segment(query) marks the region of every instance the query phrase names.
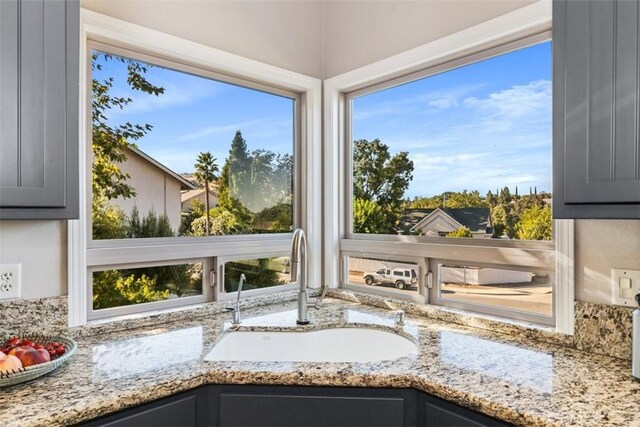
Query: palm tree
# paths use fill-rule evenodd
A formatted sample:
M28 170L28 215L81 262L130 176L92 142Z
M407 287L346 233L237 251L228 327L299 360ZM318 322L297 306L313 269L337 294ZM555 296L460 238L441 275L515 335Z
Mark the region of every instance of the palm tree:
M210 232L210 218L209 183L216 179L216 174L219 169L215 159L210 152L201 152L196 159L194 176L198 181L203 183L205 187L206 226L206 235L209 236Z

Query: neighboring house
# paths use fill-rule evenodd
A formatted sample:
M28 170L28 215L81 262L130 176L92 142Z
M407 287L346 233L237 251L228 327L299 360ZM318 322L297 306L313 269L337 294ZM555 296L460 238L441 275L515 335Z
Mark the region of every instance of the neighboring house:
M181 192L181 206L183 212L188 212L192 211L192 203L194 200L198 200L202 202L202 206L206 206L205 193L204 187L202 188L191 189ZM214 191L214 188L209 188L209 197L210 209L216 207L218 203L217 195Z
M140 216L144 218L152 209L159 215L167 214L172 227L177 232L180 226L181 218L181 191L186 190L195 190L195 185L137 148L129 147L126 151L127 161L119 165L122 172L131 175L127 182L136 190L136 196L128 199L119 198L112 201L129 215L133 208L137 206Z
M433 237L445 237L450 233L462 227L466 227L471 231L473 238L492 238L493 231L489 208L436 208L434 209L408 209L404 211L401 222L403 230L409 230L417 234Z

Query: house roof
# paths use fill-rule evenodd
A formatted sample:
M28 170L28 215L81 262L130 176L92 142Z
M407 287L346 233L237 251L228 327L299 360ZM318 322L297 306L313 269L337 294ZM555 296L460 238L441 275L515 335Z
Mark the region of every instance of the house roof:
M403 227L411 229L420 228L419 225L436 211L446 214L459 224L468 228L473 232L480 233L486 233L488 228L492 227L490 216L490 212L488 208L437 208L433 209L408 209L403 212L401 223Z
M204 187L200 188L197 188L188 190L181 193L181 202L185 203L184 202L189 200L201 194L205 191ZM214 197L216 197L215 193L210 189L209 194Z
M173 178L180 182L182 189L187 189L191 190L197 187L192 183L153 158L139 149L133 146L128 146L127 149L132 152L161 170L168 175Z

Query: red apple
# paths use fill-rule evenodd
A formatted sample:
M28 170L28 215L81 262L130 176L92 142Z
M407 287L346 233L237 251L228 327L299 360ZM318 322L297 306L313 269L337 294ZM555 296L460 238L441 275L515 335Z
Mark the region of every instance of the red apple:
M27 346L18 346L20 347L15 347L11 349L8 353L9 355L13 355L19 358L26 352L32 351L35 350L31 347Z
M19 369L23 367L21 362L16 356L12 355L5 355L4 357L0 357L0 371L10 371Z
M22 363L23 366L26 367L43 363L50 361L50 355L48 351L44 349L34 350L36 349L31 348L31 351L26 351L20 355L18 357Z

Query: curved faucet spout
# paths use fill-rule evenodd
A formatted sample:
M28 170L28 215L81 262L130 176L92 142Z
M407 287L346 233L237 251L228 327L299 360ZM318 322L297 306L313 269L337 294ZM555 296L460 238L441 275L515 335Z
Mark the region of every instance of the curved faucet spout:
M308 324L308 302L306 276L307 243L305 234L302 229L296 229L293 234L292 240L291 259L291 268L290 277L292 282L297 282L300 288L298 298L298 313L297 324Z

